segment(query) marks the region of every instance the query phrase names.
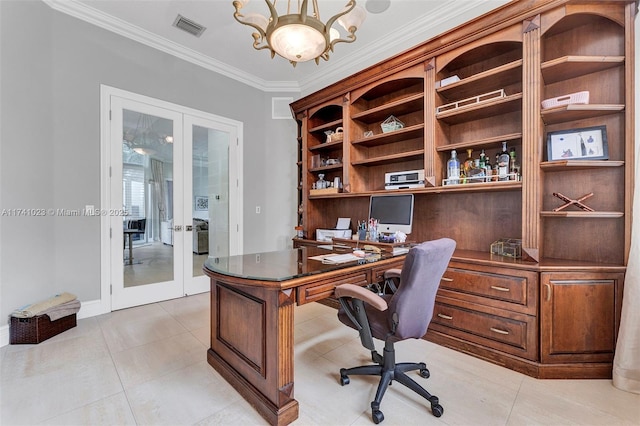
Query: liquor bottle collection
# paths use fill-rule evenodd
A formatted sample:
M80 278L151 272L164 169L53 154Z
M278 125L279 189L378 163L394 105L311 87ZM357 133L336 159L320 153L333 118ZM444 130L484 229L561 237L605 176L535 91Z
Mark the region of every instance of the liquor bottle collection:
M466 149L467 155L465 160L461 161L455 149L451 151L451 156L447 162L446 167L447 178L443 180L443 185L451 185L475 183L503 181L521 181L520 167L514 146L507 150L507 142L502 142L502 150L496 154L493 164L490 158L483 148L478 157L474 157L472 148Z

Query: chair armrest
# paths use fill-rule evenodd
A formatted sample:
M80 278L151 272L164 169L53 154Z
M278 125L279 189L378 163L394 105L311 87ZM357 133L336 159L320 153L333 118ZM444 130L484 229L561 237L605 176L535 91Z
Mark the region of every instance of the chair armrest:
M335 295L337 298L348 297L361 300L380 311L385 311L388 307L387 302L381 297L367 289L353 284L343 284L335 287Z
M398 268L391 268L393 269L386 270L384 273L384 279L399 278L400 278L402 269Z

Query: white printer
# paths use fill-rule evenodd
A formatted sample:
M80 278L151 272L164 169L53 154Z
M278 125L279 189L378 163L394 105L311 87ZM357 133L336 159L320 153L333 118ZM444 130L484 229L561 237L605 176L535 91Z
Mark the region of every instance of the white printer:
M424 187L424 183L425 179L424 174L424 169L419 170L415 170L385 173L385 190L412 188L417 188Z
M350 227L351 219L349 218L338 218L338 219L335 229L316 229L316 241L331 242L333 238L351 239L352 234L352 230L348 228Z

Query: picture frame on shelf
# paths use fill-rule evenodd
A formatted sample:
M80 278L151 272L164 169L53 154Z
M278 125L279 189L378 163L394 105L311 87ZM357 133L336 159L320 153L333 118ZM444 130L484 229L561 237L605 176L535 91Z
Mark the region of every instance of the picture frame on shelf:
M552 161L575 160L609 160L606 126L597 126L557 131L547 133L547 160Z

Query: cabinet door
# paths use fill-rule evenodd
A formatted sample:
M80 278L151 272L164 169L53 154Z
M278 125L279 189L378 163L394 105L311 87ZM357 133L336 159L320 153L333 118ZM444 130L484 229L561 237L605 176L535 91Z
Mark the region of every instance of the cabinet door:
M549 363L612 362L619 323L624 273L556 273L541 273L541 299L541 362Z

